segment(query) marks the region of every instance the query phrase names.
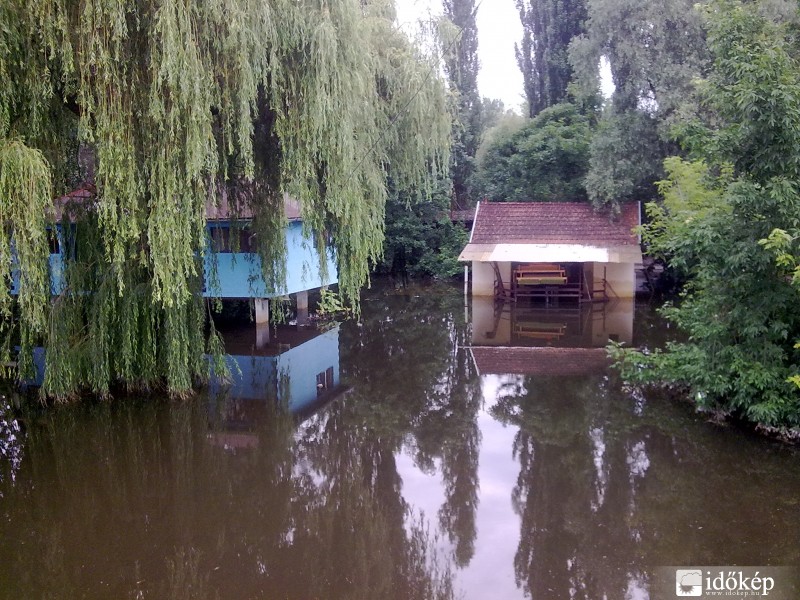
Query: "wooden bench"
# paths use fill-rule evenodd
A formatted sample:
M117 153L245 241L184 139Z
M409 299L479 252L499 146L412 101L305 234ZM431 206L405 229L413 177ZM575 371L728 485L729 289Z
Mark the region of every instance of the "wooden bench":
M518 336L541 340L548 342L560 339L565 334L567 327L565 324L555 323L533 322L515 323L515 332Z
M514 280L517 285L559 285L566 284L567 280L565 270L558 265L545 263L535 263L516 266L514 270Z

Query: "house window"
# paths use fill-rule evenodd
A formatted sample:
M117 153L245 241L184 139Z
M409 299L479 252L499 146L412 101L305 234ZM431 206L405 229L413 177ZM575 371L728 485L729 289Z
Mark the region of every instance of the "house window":
M48 227L47 232L47 237L50 255L56 254L60 254L60 244L57 230Z
M334 384L334 372L332 367L330 367L326 370L317 374L316 379L317 395L320 396L327 390L332 389Z
M252 253L255 249L255 234L246 226L235 226L232 228L228 226L217 226L211 228L211 232L212 251L220 253ZM239 244L235 244L236 240Z

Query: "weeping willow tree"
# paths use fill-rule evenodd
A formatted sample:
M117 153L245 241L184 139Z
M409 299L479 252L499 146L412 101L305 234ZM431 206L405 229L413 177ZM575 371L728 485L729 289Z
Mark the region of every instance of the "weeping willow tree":
M402 189L419 192L446 169L450 128L443 88L432 58L419 53L395 27L392 0L4 0L0 5L3 35L0 39L0 249L4 278L0 291L4 363L18 344L21 373L30 372L33 347L41 343L47 348L45 393L63 398L86 387L102 395L116 382L145 386L164 381L171 392L184 393L206 370L203 354L220 343L216 333L206 331L205 306L200 298L207 207L224 203L235 214L252 214L268 286L278 287L284 255L282 194L286 191L301 202L304 226L321 250L329 239L337 252L340 291L353 302L382 248L387 177ZM65 241L64 289L51 301L46 228L62 218ZM88 157L96 194L77 212L52 201L74 185L79 154ZM20 273L17 300L10 295L12 266Z

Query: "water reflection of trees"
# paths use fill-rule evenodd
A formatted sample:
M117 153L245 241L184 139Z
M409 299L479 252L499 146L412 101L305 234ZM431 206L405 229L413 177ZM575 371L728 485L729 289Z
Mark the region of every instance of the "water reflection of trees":
M620 472L620 464L624 467L625 439L609 427L608 416L612 410L607 380L600 377L542 377L513 378L502 387L491 413L502 422L520 427L514 439L513 452L520 465L520 472L512 493L512 503L520 518L520 539L514 561L517 583L527 594L537 598L626 598L642 568L636 546L641 541L632 536L628 510L636 484L617 486L620 478L628 479L628 474Z
M440 465L446 499L439 512L440 526L453 543L456 562L460 567L468 564L473 556L476 533L475 519L478 501L478 462L481 439L477 419L482 400L479 380L466 348L471 337L463 316L463 304L460 296L450 293L439 295L434 290L415 295L380 296L371 307L369 300L365 302L363 318L358 325L351 324L342 328L343 375L352 385L358 400L353 403L359 413L352 417L371 423L372 433L384 441L387 449L397 453L404 445L413 453L416 464L427 473Z
M293 418L274 410L253 432L258 444L232 454L209 442L220 432L209 432L207 412L199 402L179 404L132 402L55 411L30 427L26 463L4 507L7 518L0 521L0 597L218 598L418 598L451 598L452 588L449 571L431 552L434 541L421 521L405 517L406 512L392 479L392 457L381 451L380 442L366 448L357 437L334 433L345 417L340 406L313 420L297 434ZM374 467L374 478L363 477Z
M26 445L14 485L0 488L0 597L226 598L448 598L453 596L451 571L435 551L437 537L405 501L396 459L401 450L412 453L417 465L428 472L441 472L445 496L437 523L451 540L457 565L469 563L475 543L480 435L476 420L482 402L477 375L461 346L469 343L459 296L419 295L366 301L362 321L341 327L341 370L353 392L301 425L278 412L262 414L247 449L224 451L215 444L227 436L197 403L130 402L78 407L28 419ZM795 476L796 457L734 433L728 435L686 416L688 411L670 401L630 397L601 375L569 378L506 376L490 414L517 429L512 448L520 469L511 493L521 530L513 566L520 587L533 598L623 598L645 585L653 567L666 564L797 564L800 560L800 478Z
M800 493L800 478L785 479L789 460L765 460L764 440L744 440L738 432L727 437L700 420L690 420L685 409L668 399L631 397L605 376L535 377L508 376L489 412L501 422L518 427L512 448L520 469L511 500L520 520L520 538L514 562L517 584L533 598L613 598L646 597L653 567L675 564L757 564L792 563L800 557L796 541L800 532L800 513L784 484ZM783 481L779 495L769 481ZM779 535L764 536L762 531L782 531Z

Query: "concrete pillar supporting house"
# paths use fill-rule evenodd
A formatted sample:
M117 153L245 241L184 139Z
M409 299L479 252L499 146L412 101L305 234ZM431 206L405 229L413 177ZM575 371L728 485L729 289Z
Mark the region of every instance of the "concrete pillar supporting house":
M256 349L262 349L270 344L270 327L269 323L256 323Z
M256 347L260 349L269 344L270 340L269 309L269 298L254 298L255 310L256 336Z
M297 312L297 325L303 325L307 323L309 314L308 307L308 291L304 290L296 294Z
M269 324L269 298L254 298L255 310L255 320L256 324Z

